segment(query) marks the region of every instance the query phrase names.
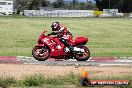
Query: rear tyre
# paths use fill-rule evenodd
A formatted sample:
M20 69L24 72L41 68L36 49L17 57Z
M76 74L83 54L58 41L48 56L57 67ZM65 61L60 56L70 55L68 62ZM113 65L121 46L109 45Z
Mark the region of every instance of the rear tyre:
M90 57L90 50L85 46L76 46L79 48L84 49L84 53L76 53L75 56L76 60L79 61L85 61L89 59Z
M44 46L45 47L35 46L32 51L32 54L35 59L39 61L44 61L48 59L50 55L50 49L48 47Z

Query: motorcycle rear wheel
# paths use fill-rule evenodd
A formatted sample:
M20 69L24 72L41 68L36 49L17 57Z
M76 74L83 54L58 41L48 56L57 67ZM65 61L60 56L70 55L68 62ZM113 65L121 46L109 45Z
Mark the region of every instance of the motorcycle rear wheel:
M35 46L32 51L32 54L35 59L39 61L44 61L48 59L50 55L50 51L48 47L43 47ZM44 50L43 51L43 49L44 49Z
M85 61L89 59L90 57L90 50L85 46L79 45L81 46L76 46L79 48L84 49L84 53L76 53L75 55L75 59L78 61Z

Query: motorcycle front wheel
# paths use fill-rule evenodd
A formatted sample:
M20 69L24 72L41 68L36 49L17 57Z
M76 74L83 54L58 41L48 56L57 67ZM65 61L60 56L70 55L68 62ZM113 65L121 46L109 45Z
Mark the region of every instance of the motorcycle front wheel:
M32 51L32 54L35 59L39 61L44 61L48 59L50 55L50 49L48 47L44 46L45 47L35 46Z
M79 46L76 47L83 49L84 49L84 53L76 53L75 56L76 60L79 61L85 61L89 59L90 57L90 50L85 46L81 46L83 45Z

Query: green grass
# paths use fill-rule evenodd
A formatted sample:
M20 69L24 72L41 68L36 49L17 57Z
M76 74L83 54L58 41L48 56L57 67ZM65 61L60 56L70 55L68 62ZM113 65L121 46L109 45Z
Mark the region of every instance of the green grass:
M46 30L49 32L51 32L51 30L50 26L53 21L58 21L64 25L68 27L73 34L75 40L75 37L79 35L81 36L85 36L89 38L89 44L88 42L86 46L88 46L91 52L91 56L132 56L132 19L128 18L37 18L19 17L0 17L0 56L19 56L17 55L24 56L32 56L31 53L32 49L35 45L37 43L37 39L41 32L45 30Z
M1 88L6 88L13 85L14 84L16 84L16 80L12 77L0 77L0 88L3 87Z
M24 76L26 77L20 80L18 80L12 77L4 77L6 78L0 77L0 87L5 88L86 88L86 87L82 87L80 84L80 82L81 76L80 76L76 74L71 73L69 74L68 74L64 76L60 76L52 78L48 77L50 78L43 76L45 75L37 74L38 75ZM113 79L117 80L117 79L121 80L123 79L128 80L132 80L131 76L127 76L129 77L115 78L117 77L107 78L97 78L97 77L90 80L97 80L104 79L109 80ZM108 88L131 88L132 86L132 85L127 85L129 86L115 86L114 87L112 86ZM87 87L88 88L104 88L102 87L98 87L94 86L96 87ZM108 87L103 87L106 88Z

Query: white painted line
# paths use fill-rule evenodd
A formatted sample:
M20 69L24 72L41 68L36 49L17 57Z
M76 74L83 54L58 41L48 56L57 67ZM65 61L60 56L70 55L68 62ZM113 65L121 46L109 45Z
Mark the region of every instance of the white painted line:
M129 66L131 64L99 64L99 66L124 66L128 65Z

